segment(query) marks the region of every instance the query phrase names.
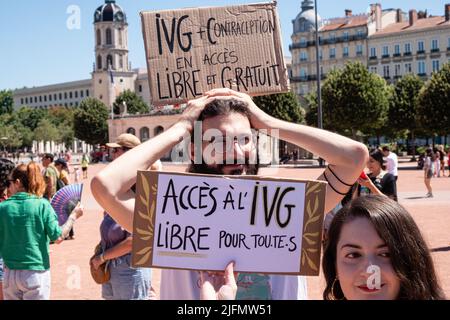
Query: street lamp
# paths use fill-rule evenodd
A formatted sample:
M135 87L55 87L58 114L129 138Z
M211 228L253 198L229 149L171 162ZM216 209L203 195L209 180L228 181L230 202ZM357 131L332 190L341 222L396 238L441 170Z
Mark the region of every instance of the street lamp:
M319 129L323 129L323 120L321 92L321 75L320 68L319 41L319 32L318 15L317 0L315 0L315 35L316 57L316 72L317 90L317 94L318 110L317 108L318 116L318 127ZM323 159L319 158L319 164L321 168L323 165Z

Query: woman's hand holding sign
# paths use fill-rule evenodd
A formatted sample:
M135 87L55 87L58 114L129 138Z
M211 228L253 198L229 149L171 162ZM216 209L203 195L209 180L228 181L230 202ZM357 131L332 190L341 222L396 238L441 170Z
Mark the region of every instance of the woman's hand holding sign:
M201 286L200 296L201 300L236 300L237 286L236 281L238 274L234 272L234 262L230 262L227 266L224 273L211 273L204 271L200 271L200 288Z

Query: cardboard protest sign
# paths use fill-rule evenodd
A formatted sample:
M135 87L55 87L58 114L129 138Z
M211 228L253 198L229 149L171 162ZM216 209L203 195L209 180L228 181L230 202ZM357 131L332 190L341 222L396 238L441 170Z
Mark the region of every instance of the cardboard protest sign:
M287 179L265 178L254 176L222 176L140 171L138 174L133 236L133 266L181 269L220 271L231 261L236 261L236 271L257 273L280 274L319 275L322 230L325 198L326 183L317 181L306 181Z
M279 19L275 2L269 3L230 6L224 7L196 8L147 12L141 12L142 26L145 45L152 105L160 105L179 104L201 96L209 90L216 88L229 88L254 95L262 95L289 91L288 75L284 60Z

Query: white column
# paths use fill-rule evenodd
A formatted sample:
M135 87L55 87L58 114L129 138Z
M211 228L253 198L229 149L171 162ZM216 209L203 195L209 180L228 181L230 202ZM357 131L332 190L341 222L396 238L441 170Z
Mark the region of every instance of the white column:
M73 153L76 154L78 152L77 147L77 139L74 139L73 144Z

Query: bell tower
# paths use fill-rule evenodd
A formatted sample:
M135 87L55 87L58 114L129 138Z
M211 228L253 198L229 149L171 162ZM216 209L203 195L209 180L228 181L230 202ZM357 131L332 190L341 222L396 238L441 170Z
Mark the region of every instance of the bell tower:
M136 75L130 68L128 53L128 25L126 15L122 8L116 4L116 0L105 0L104 4L96 9L94 16L95 56L94 70L92 74L93 80L94 96L103 102L110 108L118 95L125 90L129 90L134 91Z

